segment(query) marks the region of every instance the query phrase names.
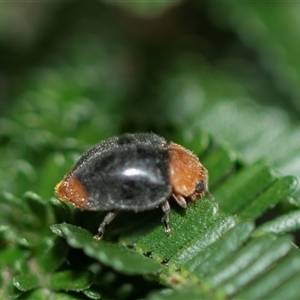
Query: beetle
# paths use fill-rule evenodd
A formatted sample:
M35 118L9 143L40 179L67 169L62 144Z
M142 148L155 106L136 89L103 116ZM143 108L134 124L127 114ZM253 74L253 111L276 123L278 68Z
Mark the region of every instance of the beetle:
M102 238L105 228L114 218L119 211L130 211L139 212L160 207L163 212L162 223L166 234L170 234L169 220L170 210L169 200L173 198L181 207L186 208L188 199L195 201L203 197L208 190L208 172L200 162L197 156L182 146L173 142L167 142L164 138L152 133L138 133L132 134L128 133L118 136L112 137L95 145L82 155L72 168L56 186L55 191L58 198L71 203L76 207L82 210L97 211L108 211L99 227L98 232L94 237L97 241Z

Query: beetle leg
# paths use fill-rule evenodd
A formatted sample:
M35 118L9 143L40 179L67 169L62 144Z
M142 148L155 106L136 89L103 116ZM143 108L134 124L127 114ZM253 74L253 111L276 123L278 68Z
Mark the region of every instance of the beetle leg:
M107 213L104 219L100 225L98 229L98 232L94 237L95 240L99 240L101 239L103 235L105 230L105 226L109 224L115 217L118 212L116 211L112 211Z
M169 225L170 206L168 201L165 201L162 205L161 207L164 214L162 218L162 222L164 227L164 230L167 235L169 235L171 231Z
M173 197L176 201L181 207L186 208L187 206L187 204L185 198L183 196L179 195L172 194Z

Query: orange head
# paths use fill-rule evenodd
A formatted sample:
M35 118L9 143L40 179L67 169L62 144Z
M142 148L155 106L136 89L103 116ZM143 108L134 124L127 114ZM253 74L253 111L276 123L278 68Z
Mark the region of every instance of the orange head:
M196 200L203 197L205 193L208 189L208 172L200 162L197 156L192 153L192 152L181 146L172 142L169 145L169 160L170 180L172 185L173 191L173 196L181 206L186 207L185 198L190 198L195 201Z

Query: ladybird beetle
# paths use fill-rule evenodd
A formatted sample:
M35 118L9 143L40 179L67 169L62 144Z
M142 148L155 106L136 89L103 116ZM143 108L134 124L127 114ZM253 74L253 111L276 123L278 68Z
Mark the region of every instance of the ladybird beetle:
M71 170L55 187L56 195L63 201L71 202L74 206L83 210L108 212L98 229L98 233L93 237L98 241L103 235L105 226L111 222L119 211L131 211L138 212L161 207L163 214L162 221L166 235L170 233L169 220L170 208L168 199L173 198L182 207L186 208L188 199L194 201L203 197L208 188L208 172L192 152L173 142L168 143L163 137L149 133L139 133L137 134L126 134L110 138L101 142L90 149L77 161Z

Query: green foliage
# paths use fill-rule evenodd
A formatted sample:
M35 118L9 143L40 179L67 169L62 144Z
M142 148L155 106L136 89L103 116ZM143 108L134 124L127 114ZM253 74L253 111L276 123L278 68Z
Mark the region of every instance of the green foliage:
M111 3L102 1L84 5L63 3L35 3L37 10L27 9L19 4L0 4L0 56L3 61L0 82L0 299L171 299L298 299L300 294L299 211L299 136L299 39L297 35L299 8L296 3L251 3L246 1L215 3L181 1L159 2L148 1ZM103 240L96 242L92 237L104 216L102 212L81 212L53 197L54 188L82 152L100 140L125 131L153 131L192 150L208 170L210 195L184 209L173 204L170 219L171 235L167 237L162 229L160 209L138 214L131 212L121 213L107 228ZM15 20L10 18L21 15L24 23Z
M135 252L130 250L122 246L103 242L98 243L92 239L92 235L85 230L68 224L60 224L51 226L53 232L66 238L70 246L83 249L86 254L104 264L126 274L147 274L159 271L161 267L160 264L153 260L147 259L146 257L139 255Z

